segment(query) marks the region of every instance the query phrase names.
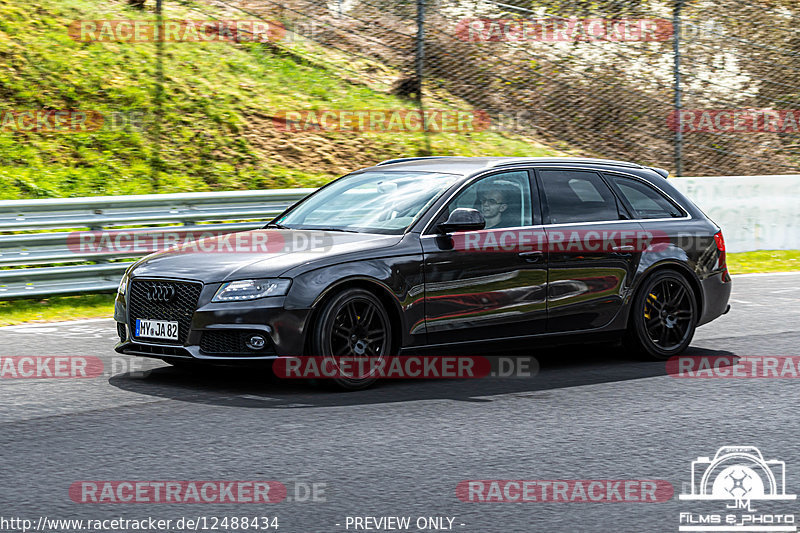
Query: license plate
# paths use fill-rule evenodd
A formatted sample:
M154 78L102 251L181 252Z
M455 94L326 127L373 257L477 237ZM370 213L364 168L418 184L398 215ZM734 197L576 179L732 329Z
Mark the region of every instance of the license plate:
M179 332L178 322L174 321L167 321L144 319L136 319L135 326L135 337L142 337L160 339L165 339L177 341Z

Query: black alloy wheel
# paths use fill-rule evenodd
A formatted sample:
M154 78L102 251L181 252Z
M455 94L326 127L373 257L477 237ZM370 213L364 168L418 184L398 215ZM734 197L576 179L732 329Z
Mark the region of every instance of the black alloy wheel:
M697 305L695 295L691 286L681 274L670 270L663 270L656 273L646 281L636 297L631 311L632 315L630 326L627 335L627 345L635 351L657 360L664 360L683 352L691 342L697 323Z
M374 294L364 289L350 288L339 293L326 302L316 323L312 345L314 349L310 356L319 356L332 360L327 368L334 368L336 376L323 381L345 390L358 390L371 386L378 378L376 372L368 371L373 369L392 353L392 332L390 318L383 305ZM370 358L360 366L350 364L347 369L339 364L343 358L351 363L362 358ZM356 366L367 370L366 372L351 372Z

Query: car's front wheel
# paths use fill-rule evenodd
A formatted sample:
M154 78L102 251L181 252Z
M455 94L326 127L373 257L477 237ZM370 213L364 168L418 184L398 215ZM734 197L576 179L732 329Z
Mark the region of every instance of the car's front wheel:
M662 270L649 277L635 297L631 311L632 314L625 340L628 348L639 354L658 360L665 360L682 352L688 347L693 337L697 321L697 307L696 300L692 287L682 275L670 270Z
M369 387L378 379L377 372L368 370L377 368L381 361L392 353L392 333L390 317L379 299L371 292L358 288L351 288L338 293L327 301L321 310L312 335L312 351L309 355L325 358L330 360L326 368L333 368L335 376L324 381L345 390L357 390ZM363 365L343 365L343 361L351 361L356 359L369 358Z

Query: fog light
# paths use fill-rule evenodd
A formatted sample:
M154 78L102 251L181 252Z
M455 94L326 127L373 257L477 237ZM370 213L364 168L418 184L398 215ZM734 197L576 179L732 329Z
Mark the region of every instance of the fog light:
M248 348L252 350L259 350L263 349L266 344L266 340L264 336L256 334L257 335L252 335L247 339L245 343Z

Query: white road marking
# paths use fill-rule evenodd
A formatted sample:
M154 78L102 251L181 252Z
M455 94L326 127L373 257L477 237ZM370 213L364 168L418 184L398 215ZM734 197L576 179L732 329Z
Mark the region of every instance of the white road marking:
M752 277L775 276L789 276L796 275L794 276L800 275L800 271L793 271L791 272L785 272L763 273L756 273L740 274L732 275L733 279L742 278Z
M252 395L246 394L248 395L239 395L240 398L255 400L264 401L280 401L280 399L271 397Z

